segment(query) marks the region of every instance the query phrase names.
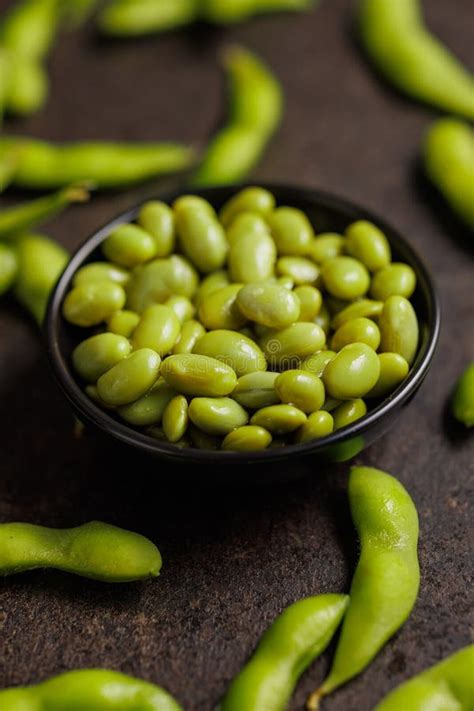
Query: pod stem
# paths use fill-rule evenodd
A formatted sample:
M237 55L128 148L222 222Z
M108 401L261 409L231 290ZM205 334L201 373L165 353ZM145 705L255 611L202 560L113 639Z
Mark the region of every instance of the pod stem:
M318 688L318 689L311 693L306 702L306 707L307 711L318 711L322 697L324 696L324 692L323 687Z

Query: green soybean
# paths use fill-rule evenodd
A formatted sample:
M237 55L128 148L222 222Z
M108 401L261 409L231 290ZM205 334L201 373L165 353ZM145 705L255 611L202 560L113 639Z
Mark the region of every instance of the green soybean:
M193 162L193 153L191 149L176 143L83 142L58 144L21 136L1 136L0 141L0 154L13 148L18 149L19 161L12 181L16 186L29 189L49 189L58 188L82 181L91 181L97 189L106 189L119 188L144 181L162 174L183 170Z
M332 412L332 416L334 421L334 430L338 430L356 421L364 416L367 412L367 407L364 401L365 400L359 399L350 400L342 403L335 408Z
M247 322L247 318L238 307L237 298L243 284L231 284L212 292L203 298L198 310L199 319L208 330L225 329L239 329Z
M452 400L452 411L456 419L467 427L474 427L474 361L466 369L459 379L456 385Z
M377 381L380 373L380 363L374 350L364 343L352 343L342 348L333 359L329 361L325 367L322 378L327 392L331 397L342 400L359 398L364 396L373 388Z
M242 376L238 379L235 387L231 394L232 398L234 399L246 409L259 409L271 405L279 403L280 399L275 389L275 382L279 375L278 373L263 371L255 371Z
M379 325L381 336L380 350L383 352L393 352L398 353L403 356L410 366L413 363L417 350L419 338L419 329L417 317L412 305L407 299L401 296L390 296L384 304L384 306L379 321Z
M301 363L300 369L308 371L321 378L327 364L336 356L336 352L331 350L321 350L304 359Z
M365 343L375 351L377 350L380 344L381 337L379 328L372 320L362 317L345 321L337 330L334 334L331 340L331 348L336 351L341 350L344 346L354 342Z
M327 260L341 255L344 250L346 243L345 237L337 233L321 233L312 240L308 250L308 254L317 264L321 264Z
M85 380L91 383L95 383L99 377L121 360L129 355L131 350L131 346L127 338L110 333L103 333L91 337L81 342L74 350L72 356L72 360L74 368L79 375Z
M370 292L374 299L385 301L391 296L396 295L403 296L409 300L414 291L416 286L416 276L412 267L403 263L393 263L388 266L379 270L373 277L371 284Z
M237 376L232 368L219 360L205 355L191 354L179 354L170 356L163 361L160 373L168 384L181 393L192 396L201 396L218 397L230 394L237 384Z
M452 208L469 227L474 231L474 200L472 199L474 187L474 132L468 124L462 121L451 118L443 118L436 121L426 134L423 145L423 160L426 174Z
M201 272L208 273L216 270L223 266L228 250L228 246L224 230L213 210L209 204L203 201L204 205L196 203L195 199L188 200L183 196L175 203L174 210L176 217L176 226L179 243L184 253Z
M182 324L191 319L195 313L195 308L191 301L185 296L176 295L168 298L164 305L172 309L180 322Z
M22 233L29 231L63 211L66 207L73 203L87 201L89 196L88 189L84 185L80 184L61 190L54 194L16 206L0 210L0 239L10 238Z
M107 329L109 332L129 338L131 337L140 320L139 314L129 310L119 310L112 314L107 321Z
M317 411L323 405L325 398L325 391L324 386L320 378L309 371L295 369L286 371L280 374L275 382L275 389L282 402L293 405L307 414Z
M174 311L168 306L160 304L154 304L146 309L142 314L140 320L133 333L132 338L132 345L135 350L142 348L149 348L153 350L161 356L166 355L171 350L178 340L181 328L180 322Z
M295 288L294 293L297 297L300 303L300 311L298 320L308 322L314 320L320 312L322 304L322 296L320 290L309 285L303 285Z
M352 467L349 479L349 498L353 520L360 539L361 553L350 591L350 602L343 624L332 667L328 676L322 685L308 700L308 710L317 709L320 698L330 693L357 675L366 667L392 635L397 631L410 615L418 594L419 582L419 566L417 554L418 532L418 517L414 503L401 483L387 473L368 467Z
M266 235L270 236L270 229L262 214L254 212L246 211L237 213L228 226L226 230L226 236L230 245L237 241L241 236L251 234L255 240L261 235Z
M387 353L378 353L378 357L380 364L380 372L379 377L375 385L365 396L369 398L376 398L383 397L394 391L407 377L409 370L409 366L406 360L402 356L397 353Z
M276 266L277 273L281 276L290 276L296 285L314 284L318 279L320 271L317 265L310 260L304 257L285 256L278 259Z
M102 244L102 251L105 257L110 261L125 267L130 268L150 260L156 256L156 245L151 235L137 225L131 224L123 224L113 230Z
M63 304L63 316L72 324L85 327L96 325L106 320L116 311L121 309L125 305L126 297L124 290L120 285L109 281L85 283L74 287L67 295Z
M229 277L226 270L218 270L205 276L200 283L194 298L195 307L198 308L206 297L212 293L224 287L229 285Z
M188 24L197 18L199 5L195 0L157 0L115 0L103 8L99 15L98 22L99 28L104 34L120 37L131 37L169 30Z
M191 400L188 411L190 420L200 429L206 433L212 435L226 435L233 430L247 424L248 420L248 413L234 400L227 397L219 398L197 397Z
M172 350L173 355L174 354L192 353L193 350L198 340L206 333L205 329L199 321L191 319L183 324L179 338Z
M39 111L45 104L49 94L49 80L46 71L39 61L11 52L9 74L7 78L6 97L4 101L8 113L23 117Z
M235 282L248 283L269 280L274 274L275 265L276 259L276 246L268 233L257 234L250 232L243 232L240 236L231 242L228 259L228 268L231 279Z
M257 56L242 47L234 46L227 49L223 59L229 82L230 106L228 122L213 139L208 147L203 160L193 180L194 184L200 186L229 184L244 179L256 164L266 145L280 122L283 102L282 92L279 83L269 70Z
M22 236L15 244L15 250L18 262L18 269L14 285L14 293L19 302L30 312L39 324L43 322L50 295L57 281L69 260L69 256L63 247L45 236L36 234ZM116 303L120 303L123 295L114 294Z
M334 421L332 416L329 412L322 410L311 413L308 417L307 420L297 431L295 441L297 443L303 443L324 437L332 433L334 429Z
M330 259L323 263L321 270L321 274L325 287L330 294L340 299L347 300L352 300L362 296L367 292L370 284L370 279L369 274L365 266L359 261L351 257L343 256Z
M316 323L297 322L284 329L276 331L272 331L262 338L260 344L265 355L273 367L281 369L288 369L291 365L295 358L300 359L305 357L321 349L324 345L326 340L325 335L321 328Z
M276 435L283 435L295 431L306 422L307 418L305 413L298 408L288 404L277 404L262 408L255 412L250 421L252 425L260 426Z
M232 367L239 377L248 373L266 370L267 366L264 354L257 344L251 339L237 332L229 330L215 330L205 334L196 344L193 353L203 355L220 360Z
M377 226L370 222L361 220L351 224L347 229L345 234L347 238L346 245L349 254L362 262L370 272L375 272L389 265L391 260L391 250L390 245L385 235Z
M73 286L80 286L84 284L95 282L112 281L124 287L130 280L130 272L122 267L112 263L106 262L91 262L80 268L75 274L73 280Z
M429 32L424 23L419 0L361 0L359 14L359 23L361 38L365 49L379 71L400 90L416 99L430 104L444 111L474 119L474 81L472 76L450 52Z
M279 255L299 255L303 256L307 254L311 243L314 238L314 232L312 226L304 212L298 209L291 207L279 207L266 217Z
M135 351L129 356L119 362L100 377L97 383L98 392L101 398L108 404L117 406L126 405L139 399L148 392L157 379L160 363L160 356L151 349L145 348Z
M183 256L175 254L167 258L156 259L135 271L134 275L127 286L127 305L131 310L141 313L149 306L155 303L162 303L171 296L175 294L192 298L197 290L198 282L198 275L194 267Z
M383 301L375 301L368 299L361 299L350 304L338 312L334 317L332 321L332 327L336 330L346 322L353 319L360 318L367 318L376 319L381 314L383 307Z
M18 272L18 260L15 251L6 245L0 243L0 295L1 295L10 289L14 282Z
M250 661L233 681L219 707L219 711L284 711L301 675L328 645L343 617L349 602L346 595L327 594L302 599L286 608L267 630L261 639Z
M272 193L263 188L253 186L245 188L228 200L219 212L219 218L224 227L228 228L238 215L242 213L253 213L264 217L270 214L274 210L276 201Z
M222 449L228 451L260 451L265 449L272 443L272 437L270 433L262 427L251 425L245 425L234 430L228 433L224 439L222 445Z
M432 709L442 711L470 711L474 706L474 688L472 682L472 670L474 666L474 645L470 645L447 657L442 661L402 684L386 696L376 707L373 711L397 711L408 708L412 711L424 711Z
M161 566L161 556L155 545L139 534L130 532L102 522L94 521L74 528L64 529L55 529L24 523L0 523L0 575L10 575L38 568L54 568L85 577L107 582L126 582L158 576Z
M313 4L315 0L228 0L224 3L219 0L203 0L201 10L202 16L209 21L220 24L230 24L244 21L256 14L270 12L293 11L304 10L310 8Z
M151 235L155 243L157 257L167 257L173 251L175 244L175 219L173 211L167 204L160 201L150 201L141 206L137 219L138 225Z
M246 318L269 328L280 329L285 327L298 320L300 313L300 302L297 295L282 286L269 282L258 282L245 285L237 294L237 306Z
M84 669L64 673L34 686L13 688L0 691L0 703L2 707L17 711L58 711L68 709L68 711L129 711L140 708L147 711L182 711L182 707L165 691L157 686L115 671L101 670L88 670Z
M161 378L159 378L147 393L133 402L118 409L118 414L127 422L135 426L147 426L160 424L164 418L164 414L168 405L176 395L176 391Z
M323 331L325 334L329 334L330 329L331 325L331 315L325 303L323 303L319 312L314 321Z
M188 403L185 397L181 395L176 395L168 404L163 414L162 424L163 430L168 441L175 443L182 439L186 432L189 420L188 413Z

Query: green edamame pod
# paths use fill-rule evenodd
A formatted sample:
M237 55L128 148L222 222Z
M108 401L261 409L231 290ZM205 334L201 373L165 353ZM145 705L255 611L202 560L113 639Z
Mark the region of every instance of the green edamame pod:
M95 9L99 2L99 0L62 0L61 7L62 17L64 17L67 24L72 28L76 28L85 22Z
M42 64L27 57L23 57L12 53L11 59L10 74L6 102L6 108L9 113L21 116L27 116L41 109L45 103L47 99L49 91L49 82L47 74Z
M474 119L474 81L472 76L461 64L426 28L423 20L419 0L361 0L359 14L359 24L362 41L367 52L379 70L400 90L416 99L433 105L445 111Z
M10 83L11 61L10 53L4 48L0 46L0 127L2 123ZM0 192L2 188L2 166L0 162Z
M114 671L102 670L79 670L64 673L34 686L13 688L0 691L0 707L13 711L84 711L125 711L135 709L142 711L182 711L182 707L165 691L156 685Z
M0 210L0 239L8 238L35 228L59 213L72 203L88 201L89 193L86 184L78 184L63 189L54 194L20 205Z
M474 706L474 685L472 679L472 672L474 668L474 645L470 645L451 655L444 660L404 683L388 694L376 707L373 711L399 711L404 708L413 711L470 711Z
M50 294L69 259L68 253L58 244L45 236L37 234L25 236L18 240L15 246L18 262L18 271L14 287L14 293L19 302L28 309L38 323L42 323L46 310Z
M348 597L343 595L328 594L302 599L291 605L275 620L262 637L252 658L232 683L219 707L219 711L284 711L301 675L322 652L326 648L340 623L349 603Z
M474 231L474 132L468 124L452 118L444 118L437 121L430 129L425 138L423 148L423 156L425 171L430 179L461 219Z
M203 0L201 4L201 13L202 17L210 22L221 24L229 24L242 22L255 15L264 13L288 11L302 11L308 9L314 4L314 0L224 0Z
M352 515L361 543L361 554L351 586L350 600L330 673L322 685L308 700L307 708L311 711L317 709L321 698L330 693L360 673L408 618L416 601L419 585L419 566L417 553L418 533L418 517L414 503L405 489L395 478L379 470L367 467L352 467L349 479L349 497Z
M0 243L0 296L11 288L18 272L18 260L15 252L9 246Z
M103 9L99 16L98 22L100 30L105 34L122 37L131 37L160 32L186 25L194 21L198 17L199 4L198 0L148 0L114 0Z
M23 56L33 60L39 60L43 59L51 47L56 35L59 23L58 0L23 0L14 4L3 20L0 29L0 40L4 46Z
M0 523L0 575L10 575L38 568L54 568L85 577L106 582L126 582L158 576L162 563L160 553L153 543L141 535L101 522L93 521L74 528L64 529L56 529L25 523Z
M200 186L226 184L243 180L255 165L269 140L280 122L283 102L281 88L266 66L251 52L241 47L232 47L227 49L223 61L229 77L231 103L228 124L217 134L208 147L202 163L194 177L193 184Z
M119 188L144 181L164 173L177 172L189 166L193 159L193 150L177 143L135 142L83 142L59 144L18 136L2 137L0 139L0 160L4 151L19 148L19 163L13 181L15 185L30 189L41 189L58 188L82 181L90 181L98 188Z
M456 419L467 427L474 427L474 362L472 362L464 372L458 381L455 390L452 401L452 411Z

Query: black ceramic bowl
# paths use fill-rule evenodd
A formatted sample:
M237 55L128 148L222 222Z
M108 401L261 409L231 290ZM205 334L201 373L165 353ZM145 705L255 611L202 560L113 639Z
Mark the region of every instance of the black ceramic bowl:
M404 261L414 268L417 278L417 288L412 300L418 315L420 326L420 342L417 356L408 377L394 392L358 421L324 438L303 444L287 446L254 453L238 453L179 448L171 444L156 440L118 420L112 414L101 409L85 395L71 368L71 354L74 347L83 336L83 332L67 323L61 315L61 306L76 271L85 263L101 258L100 245L115 225L135 220L139 208L128 211L106 225L88 239L75 253L61 277L50 300L45 326L48 354L56 379L78 417L86 424L92 425L108 435L143 453L183 464L178 470L187 469L196 473L188 464L204 464L209 472L217 467L220 471L219 478L228 478L222 473L236 469L242 480L254 478L257 473L267 480L278 469L278 478L290 478L296 468L292 466L296 458L311 458L311 471L318 470L314 465L323 460L345 461L353 457L381 436L391 427L418 390L429 369L437 343L440 323L440 308L432 279L420 258L408 243L394 228L366 210L333 196L318 191L277 185L266 185L274 194L278 203L300 208L307 214L317 233L326 231L343 232L347 225L358 219L367 219L374 222L383 230L390 242L395 260ZM218 209L244 185L194 191L207 199ZM159 197L169 204L178 194L168 194ZM258 466L241 467L250 463ZM276 461L282 465L275 468Z

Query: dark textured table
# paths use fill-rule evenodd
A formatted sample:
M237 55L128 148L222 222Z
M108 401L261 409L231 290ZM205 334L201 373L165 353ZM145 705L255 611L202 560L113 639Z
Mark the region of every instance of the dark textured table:
M455 379L473 353L473 266L468 237L418 175L416 160L421 138L435 113L395 94L376 78L362 58L351 34L352 0L327 0L312 15L262 18L228 31L201 29L138 41L99 44L90 33L63 35L51 61L52 93L48 107L29 121L8 123L6 129L51 138L179 139L200 144L214 128L222 111L222 78L215 57L224 42L242 42L259 51L280 76L288 99L284 124L253 177L301 184L331 191L377 210L407 235L433 270L443 303L443 330L435 363L419 395L393 430L357 459L395 473L412 494L420 514L422 583L419 600L409 621L363 675L324 703L328 711L368 711L390 688L470 641L474 627L469 625L469 581L472 570L468 509L473 470L472 442L450 418L445 406ZM57 526L71 526L95 517L141 532L158 542L165 561L159 581L113 587L54 572L35 572L0 582L0 687L28 683L77 667L110 667L158 682L174 693L188 711L210 711L253 649L262 631L286 605L306 595L348 589L358 550L345 496L347 465L314 471L310 464L300 465L306 478L289 485L254 490L172 490L161 481L166 464L138 461L89 435L74 440L71 414L49 373L37 331L14 303L3 301L0 312L0 521L23 520ZM72 249L102 222L170 183L161 183L137 190L94 198L92 205L74 209L53 223L48 232ZM425 0L429 24L466 63L474 65L472 0ZM331 651L314 664L302 680L289 709L301 709L307 693L324 677Z

